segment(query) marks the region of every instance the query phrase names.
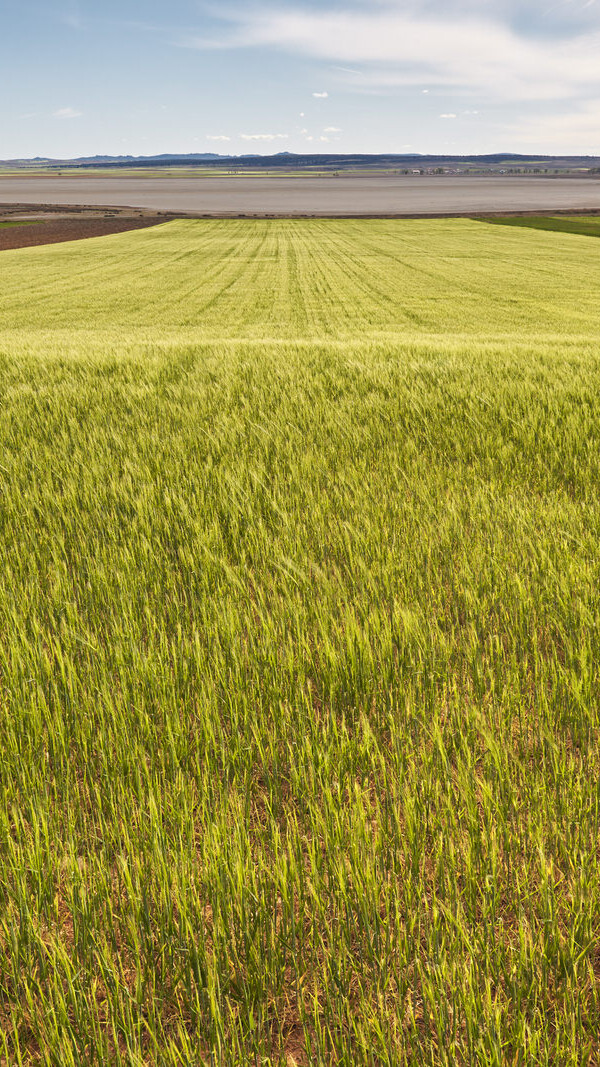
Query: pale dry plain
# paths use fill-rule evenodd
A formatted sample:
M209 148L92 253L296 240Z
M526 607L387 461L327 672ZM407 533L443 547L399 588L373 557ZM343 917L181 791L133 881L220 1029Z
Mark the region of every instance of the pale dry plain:
M122 175L12 176L0 177L0 203L131 207L212 215L338 216L385 215L425 215L486 212L588 210L600 210L600 180L587 178L515 177L504 176L446 177L389 174L291 175L220 175L202 173L183 177L166 176Z

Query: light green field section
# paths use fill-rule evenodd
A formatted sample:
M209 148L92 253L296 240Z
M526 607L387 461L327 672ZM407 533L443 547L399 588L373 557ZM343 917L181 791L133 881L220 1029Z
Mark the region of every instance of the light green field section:
M136 233L2 253L0 328L26 328L83 330L148 333L152 339L188 331L197 339L352 339L464 334L471 338L571 335L594 337L597 321L600 263L596 248L545 233L526 233L469 221L339 222L272 221L176 222Z
M81 243L0 253L0 1057L10 1064L315 1065L592 1064L599 1051L600 872L599 867L600 455L599 244L579 237L463 222L189 222Z

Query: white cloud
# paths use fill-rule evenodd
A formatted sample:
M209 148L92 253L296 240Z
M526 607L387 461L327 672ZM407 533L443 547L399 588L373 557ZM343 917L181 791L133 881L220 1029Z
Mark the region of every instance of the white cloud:
M515 145L521 144L525 147L536 149L541 153L551 153L558 142L563 146L563 151L570 150L577 154L600 155L600 98L585 102L575 110L527 119L506 127L507 135Z
M206 135L206 140L214 142L228 142L231 140L230 136L224 135Z
M53 117L60 119L73 119L81 117L83 113L80 111L72 107L64 107L53 112Z
M328 98L329 95L327 91L323 91L325 92L314 92L313 91L312 96L317 99L323 99Z
M549 32L557 29L551 13L551 0L529 0L527 7L529 32L517 29L518 4L514 0L449 0L440 12L439 0L419 0L419 4L388 0L378 0L374 10L357 5L346 9L303 7L299 0L297 7L241 8L224 16L230 27L219 40L208 41L192 37L183 42L191 47L271 47L342 65L350 72L359 62L363 69L359 85L365 88L428 87L487 95L494 100L515 102L563 100L587 97L600 90L600 6L590 5L586 15L583 0L561 5L571 16L569 33ZM581 18L591 19L594 10L596 21L584 28ZM313 93L314 98L326 98L327 93ZM537 18L537 35L531 28Z
M455 113L443 113L438 116L442 119L455 119L457 118L457 114Z
M242 133L240 136L242 140L249 141L266 141L271 142L280 139L287 139L289 134L248 134Z
M334 65L332 69L339 71L343 73L346 73L357 76L362 77L363 72L354 68L350 68L341 66Z
M330 133L341 133L343 129L333 126L329 126L325 128L324 127L323 133L327 134Z

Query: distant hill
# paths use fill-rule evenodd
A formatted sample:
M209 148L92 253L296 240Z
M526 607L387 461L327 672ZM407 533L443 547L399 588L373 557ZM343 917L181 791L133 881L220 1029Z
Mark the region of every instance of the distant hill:
M145 167L197 166L232 169L274 169L281 168L335 170L365 168L431 172L437 170L454 172L509 171L550 173L577 172L592 173L600 171L600 157L588 156L558 156L499 153L465 156L442 154L345 154L323 153L298 154L289 152L281 152L273 155L221 155L217 153L190 153L182 154L166 153L150 156L112 155L98 155L66 159L53 159L41 157L0 161L0 167L19 169L43 166L49 169L71 169Z
M60 167L71 166L102 165L125 166L144 164L158 165L184 161L187 165L196 161L217 160L223 158L216 153L196 153L184 155L165 154L155 156L109 155L97 155L67 159L59 159L44 157L36 157L29 159L20 159L0 160L0 166L23 167L34 165L44 165Z

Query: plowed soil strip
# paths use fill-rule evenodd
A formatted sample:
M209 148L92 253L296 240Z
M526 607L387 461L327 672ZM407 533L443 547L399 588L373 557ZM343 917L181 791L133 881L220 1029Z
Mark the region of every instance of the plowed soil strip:
M46 218L37 220L23 219L23 225L0 226L0 251L10 249L56 243L121 233L131 230L145 228L170 220L167 216L145 215L137 217L129 217L123 216L105 217ZM0 221L11 221L9 217L0 216Z

